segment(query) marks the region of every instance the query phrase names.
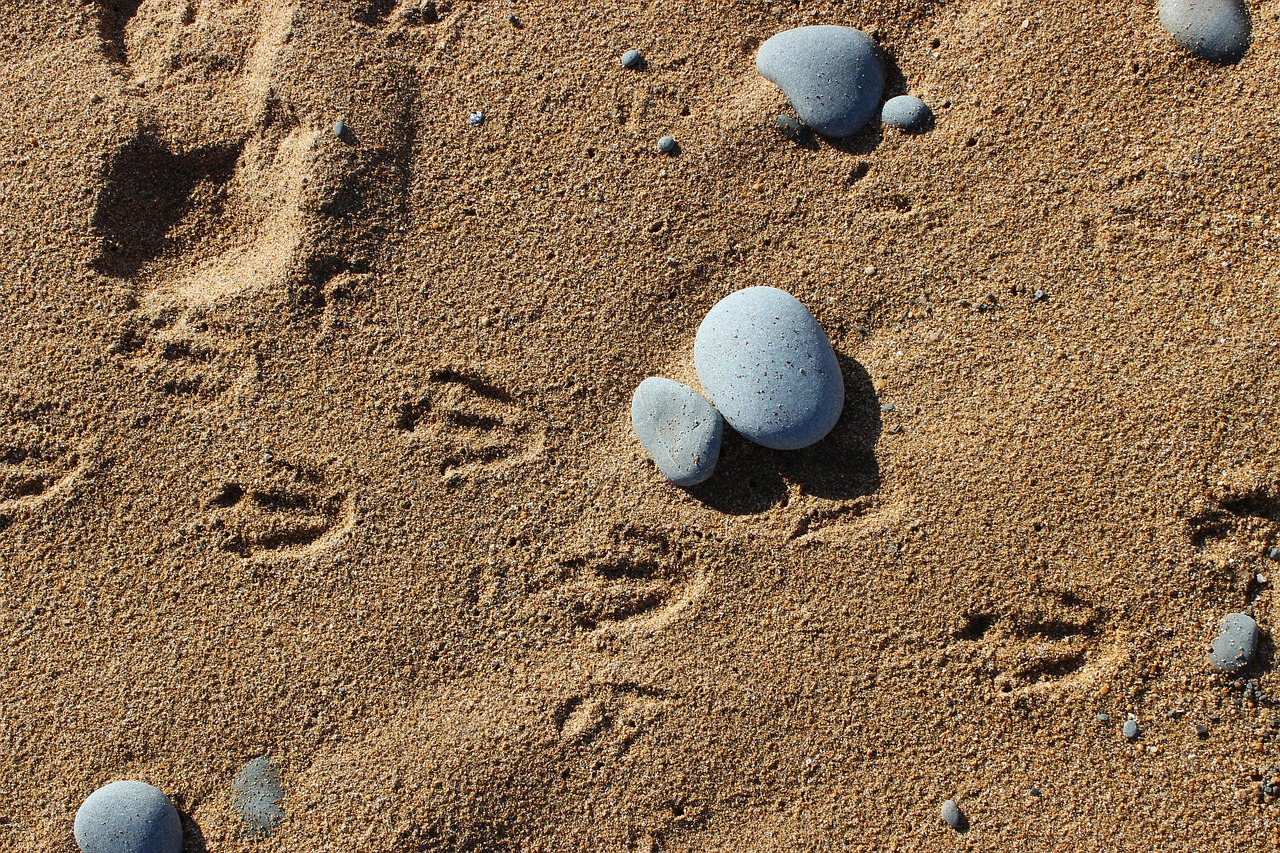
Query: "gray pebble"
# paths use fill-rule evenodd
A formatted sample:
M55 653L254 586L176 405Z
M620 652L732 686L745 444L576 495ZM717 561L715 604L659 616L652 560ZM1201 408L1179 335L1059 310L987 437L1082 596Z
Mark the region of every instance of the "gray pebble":
M1140 733L1140 729L1136 720L1131 719L1124 722L1122 729L1122 734L1125 739L1131 741L1137 739Z
M1198 737L1203 739L1208 737L1210 731L1202 724L1197 724L1195 727L1195 732Z
M643 61L642 55L638 50L630 49L621 55L620 60L622 67L629 69L636 69L640 67Z
M1274 561L1280 561L1280 547L1272 547L1269 552L1269 558Z
M699 325L694 344L695 367L704 391L732 428L749 440L775 450L793 450L813 445L827 435L838 421L844 403L844 386L840 367L827 336L808 310L793 296L774 287L752 287L737 291L718 302Z
M333 129L333 133L336 138L341 139L347 134L347 127L343 121L339 120L335 122Z
M468 117L469 122L474 125L480 125L485 121L486 117L482 111L475 111L470 113Z
M1243 613L1231 613L1224 617L1221 623L1218 635L1213 642L1209 657L1211 665L1218 670L1229 673L1241 670L1248 666L1256 650L1258 639L1258 625L1252 617Z
M234 803L244 822L246 834L252 837L268 838L285 815L282 808L283 791L278 772L271 764L267 757L262 756L250 760L235 777L233 784L235 794Z
M641 383L633 394L631 412L632 426L641 444L653 459L660 472L677 486L686 487L703 482L711 476L717 463L723 434L723 421L718 411L697 391L684 384L660 377L650 377Z
M1250 45L1251 25L1247 9L1241 0L1158 0L1159 20L1164 28L1180 46L1205 59L1227 63L1236 61L1244 55Z
M808 143L810 135L809 130L804 124L789 116L779 115L775 120L775 126L789 139L798 144Z
M839 138L855 134L875 115L884 86L884 72L874 41L861 31L848 27L824 25L802 27L778 33L763 43L758 51L756 61L758 72L782 90L805 123L824 135Z
M678 146L676 140L670 136L663 136L658 140L657 145L660 152L667 154L674 154Z
M965 821L964 816L954 800L948 799L941 805L941 817L950 827L958 831L963 828Z
M73 827L75 841L83 853L180 853L183 845L182 824L176 809L164 793L151 785L136 781L118 781L107 784L90 794L76 812Z
M1110 715L1106 713L1097 713L1096 716L1097 721L1101 723L1106 724L1110 722Z
M927 128L932 115L930 108L921 99L907 95L900 95L886 101L881 112L881 120L885 124L906 132L918 132Z

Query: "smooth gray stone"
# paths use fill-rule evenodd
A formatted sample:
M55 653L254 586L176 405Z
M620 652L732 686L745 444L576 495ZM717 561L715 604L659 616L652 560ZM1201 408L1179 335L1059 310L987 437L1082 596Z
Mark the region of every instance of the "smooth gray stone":
M1218 62L1233 62L1241 58L1249 48L1251 34L1251 23L1247 9L1241 0L1158 0L1158 16L1162 25L1178 45L1205 59Z
M151 785L136 781L116 781L108 784L91 793L77 811L73 825L74 839L83 853L180 853L183 843L182 825L176 809L164 793Z
M624 68L631 69L637 69L642 63L644 59L638 50L632 49L623 53L620 58L620 63Z
M803 121L820 133L833 138L850 136L862 129L875 114L883 91L884 73L875 42L861 31L848 27L824 25L803 27L778 33L764 42L758 50L756 61L758 72L779 87L789 99Z
M771 287L753 287L734 292L717 303L702 321L695 338L694 363L702 387L729 425L749 440L776 450L793 450L810 446L825 437L837 423L844 403L844 386L840 367L827 336L805 306L787 292Z
M1238 671L1247 667L1255 654L1258 642L1259 629L1255 620L1245 613L1231 613L1223 618L1218 634L1213 643L1209 656L1210 664L1218 670L1229 673Z
M672 154L676 152L678 145L675 139L670 136L663 136L658 140L657 145L658 149L663 153L668 154Z
M1122 726L1122 735L1126 740L1133 741L1140 735L1140 729L1138 723L1131 719L1124 722Z
M284 816L282 806L283 792L278 773L266 756L251 759L237 775L233 783L235 794L234 802L244 821L246 834L258 838L269 837Z
M942 804L941 811L942 819L952 828L958 830L962 829L964 824L964 817L957 804L954 800L948 799Z
M689 386L662 377L650 377L641 383L633 394L631 412L632 426L642 445L653 459L660 472L677 486L686 487L703 482L711 476L717 463L723 434L723 423L720 415L704 397Z
M881 112L881 122L898 129L909 132L916 132L926 128L932 115L930 108L921 99L907 95L902 95L889 99L884 105Z

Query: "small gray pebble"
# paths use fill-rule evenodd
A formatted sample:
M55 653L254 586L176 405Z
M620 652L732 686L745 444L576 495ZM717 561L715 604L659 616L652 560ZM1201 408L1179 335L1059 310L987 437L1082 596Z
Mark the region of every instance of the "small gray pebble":
M108 784L91 793L76 812L73 825L74 838L83 853L180 853L183 845L183 834L181 821L176 809L164 793L151 785L136 781L116 781Z
M1033 297L1034 301L1039 302L1045 301L1048 299L1048 295L1044 290L1038 289L1034 291Z
M889 403L881 406L882 413L890 413L896 411L896 407L893 403Z
M918 132L927 128L932 114L930 109L925 102L915 96L901 95L887 100L881 111L881 119L884 124L906 132Z
M1129 719L1122 725L1122 734L1125 739L1131 741L1135 740L1140 735L1140 729L1136 720Z
M1097 721L1101 723L1105 724L1110 722L1110 715L1106 713L1097 713L1096 716Z
M660 377L649 377L639 385L632 398L631 417L633 428L641 444L653 459L660 472L677 486L686 487L703 482L711 476L717 463L723 434L723 421L716 409L697 391L684 384Z
M1216 669L1228 673L1240 671L1248 666L1252 659L1258 643L1258 626L1252 617L1243 613L1232 613L1223 618L1218 634L1213 643L1209 656L1210 663Z
M1272 547L1269 552L1269 558L1274 561L1280 561L1280 547Z
M468 117L469 122L473 125L480 125L485 121L486 117L482 111L475 111L470 113Z
M342 139L347 134L347 127L343 121L339 120L335 122L333 129L333 133L336 138Z
M830 432L840 417L844 401L844 385L838 360L824 331L803 304L789 293L773 287L761 286L742 289L720 300L708 313L697 330L694 345L694 364L703 389L731 427L748 440L775 450L795 450L815 444Z
M644 60L641 54L638 50L632 49L623 53L620 58L620 62L623 67L629 69L638 69Z
M1180 46L1203 58L1217 62L1229 63L1240 59L1247 51L1250 43L1251 25L1248 12L1242 0L1158 0L1158 18L1164 28Z
M956 802L952 799L948 799L941 805L941 817L950 827L956 830L961 830L964 824L964 817Z
M835 138L851 136L861 130L875 114L883 90L884 73L875 42L863 32L849 27L824 25L802 27L778 33L764 42L757 52L756 63L759 73L779 87L791 102L802 120L820 133Z
M246 834L252 837L268 838L285 815L282 808L283 790L278 773L266 756L251 759L234 778L235 806L244 821Z
M1030 790L1031 796L1036 797L1041 797L1042 793L1037 786L1032 786Z
M667 154L674 154L677 148L677 142L672 136L663 136L658 140L657 145L660 152Z

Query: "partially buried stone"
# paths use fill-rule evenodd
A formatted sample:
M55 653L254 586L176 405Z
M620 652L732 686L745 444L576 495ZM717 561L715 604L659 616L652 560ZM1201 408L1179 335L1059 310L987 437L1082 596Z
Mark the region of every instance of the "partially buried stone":
M1223 672L1234 673L1247 667L1255 654L1258 640L1258 626L1255 620L1245 613L1230 613L1222 621L1218 634L1213 643L1209 656L1210 663L1215 668Z
M1122 725L1122 734L1125 739L1131 741L1135 740L1140 735L1140 729L1136 720L1129 719Z
M1240 59L1248 49L1251 36L1251 25L1248 12L1242 0L1158 0L1159 20L1164 28L1180 46L1203 58L1217 62L1229 63Z
M644 60L641 54L638 50L632 49L623 53L620 58L620 62L623 67L629 69L638 69Z
M948 799L942 804L941 811L941 817L950 827L956 830L960 830L964 828L965 819L963 814L954 800Z
M884 105L881 112L882 123L909 133L919 132L927 128L932 114L930 108L921 99L907 95L902 95L889 99Z
M234 778L235 806L241 815L245 828L245 834L251 837L262 838L270 836L284 816L282 806L283 792L278 773L266 756L251 759Z
M641 444L653 459L660 472L677 486L686 487L701 483L711 476L718 461L723 431L722 417L703 396L689 386L661 377L650 377L641 383L633 394L631 412L632 426Z
M180 853L183 845L182 824L176 809L164 793L151 785L136 781L118 781L107 784L90 794L76 812L73 827L75 841L83 853Z
M779 115L775 120L775 125L787 138L796 143L802 145L808 142L810 138L809 130L804 124L789 116Z
M838 138L856 134L874 116L883 90L884 72L874 41L861 31L849 27L824 25L803 27L776 34L761 45L756 60L758 71L782 90L805 123L823 135Z
M804 305L792 295L774 287L752 287L734 292L717 303L702 321L695 337L694 360L699 380L714 405L734 429L749 440L775 450L792 450L807 447L823 439L837 423L844 403L844 386L839 363L825 333Z

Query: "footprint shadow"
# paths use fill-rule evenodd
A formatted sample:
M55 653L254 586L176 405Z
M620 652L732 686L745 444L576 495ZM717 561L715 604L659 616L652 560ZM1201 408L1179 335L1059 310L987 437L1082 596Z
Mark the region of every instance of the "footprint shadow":
M830 435L811 447L795 451L775 451L749 442L730 429L726 430L719 464L711 479L686 491L706 506L731 515L759 514L788 500L788 482L798 485L804 494L835 501L850 500L873 494L881 482L874 450L882 431L880 406L869 374L855 359L837 353L845 384L845 404L840 418Z

